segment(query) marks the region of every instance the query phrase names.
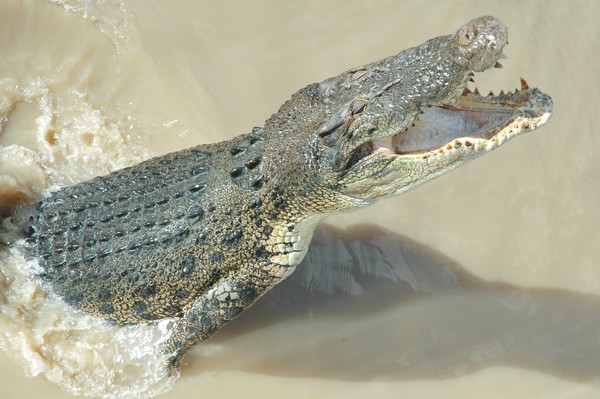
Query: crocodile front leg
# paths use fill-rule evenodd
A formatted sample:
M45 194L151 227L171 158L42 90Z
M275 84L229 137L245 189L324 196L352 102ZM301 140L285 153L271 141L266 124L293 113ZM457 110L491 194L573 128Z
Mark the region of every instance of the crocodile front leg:
M268 267L262 266L253 270L263 271L258 275L250 269L241 269L220 280L204 293L186 307L182 316L174 324L171 336L163 348L163 353L169 355L169 370L179 369L179 363L182 357L191 346L208 338L214 334L223 326L241 313L250 306L268 290L292 272L295 266L286 266L275 264L269 264Z

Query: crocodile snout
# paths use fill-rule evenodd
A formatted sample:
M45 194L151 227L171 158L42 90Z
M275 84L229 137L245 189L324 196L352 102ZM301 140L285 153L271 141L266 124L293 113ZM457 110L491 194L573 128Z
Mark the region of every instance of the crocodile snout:
M501 55L502 51L508 40L508 28L498 19L491 16L483 16L470 21L459 29L455 34L453 38L454 42L457 47L457 57L455 61L460 65L464 66L475 72L480 72L494 66Z

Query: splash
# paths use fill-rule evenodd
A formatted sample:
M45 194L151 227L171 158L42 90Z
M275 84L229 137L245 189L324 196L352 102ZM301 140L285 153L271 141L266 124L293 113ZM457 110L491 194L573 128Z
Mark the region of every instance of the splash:
M169 337L172 321L166 320L157 324L119 327L108 325L95 318L78 313L46 293L34 277L36 264L26 260L19 251L19 220L28 217L25 207L18 212L19 204L34 203L52 190L140 162L148 157L147 151L135 140L140 131L139 122L125 106L104 107L105 98L100 98L89 83L100 76L90 64L104 59L99 55L92 59L82 52L70 57L57 57L58 65L19 68L9 63L19 59L9 57L0 82L0 209L3 215L11 213L11 219L5 219L0 227L0 241L14 245L0 244L0 347L22 367L29 376L42 376L74 395L108 398L135 398L159 395L171 389L177 378L166 373L166 359L160 353L161 344ZM51 1L90 22L112 41L117 52L126 50L132 34L122 2L107 2L100 8L92 2L76 1Z
M49 0L50 3L63 7L65 11L77 15L83 19L88 21L95 27L115 45L118 54L125 54L131 45L138 42L137 38L132 38L133 35L137 36L137 31L131 23L132 16L130 12L123 1L107 0L98 1L96 0Z
M157 324L119 327L106 324L93 317L80 314L48 295L31 277L36 267L35 263L26 261L15 247L0 250L0 347L15 360L22 365L29 376L43 376L49 380L60 385L70 393L76 395L107 398L133 398L155 396L171 390L178 376L169 376L166 370L167 358L160 353L161 345L170 335L172 321L165 320ZM10 226L5 221L3 231Z

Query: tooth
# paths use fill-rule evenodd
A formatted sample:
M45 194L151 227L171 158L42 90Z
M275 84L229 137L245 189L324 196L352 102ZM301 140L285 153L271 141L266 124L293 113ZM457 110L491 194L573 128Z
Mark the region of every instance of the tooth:
M480 94L478 89L476 86L473 92L474 93L478 95Z
M500 96L504 96L505 94L503 90L501 90L499 94Z
M469 94L470 92L471 94L471 90L469 88L465 87L463 91L463 96L465 96Z
M473 77L470 77L469 81L474 83L475 81Z
M492 90L490 90L490 93L489 91L488 96L495 96Z
M528 84L524 78L520 78L521 85L521 89L524 90L525 90L529 89L529 85Z
M498 62L496 62L494 66L496 68L503 68L502 64Z

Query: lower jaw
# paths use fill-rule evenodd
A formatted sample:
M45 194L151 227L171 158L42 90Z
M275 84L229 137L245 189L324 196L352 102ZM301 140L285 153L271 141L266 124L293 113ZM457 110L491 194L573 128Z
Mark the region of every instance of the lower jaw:
M550 116L550 113L546 113L538 117L532 118L518 117L505 125L490 131L483 132L473 136L458 137L441 145L427 148L421 150L405 151L400 147L394 145L394 136L378 140L372 142L372 151L384 156L405 157L417 157L425 159L442 154L447 154L458 150L475 152L484 151L491 151L516 136L536 129L545 123Z
M535 89L520 92L510 93L513 97L503 94L497 97L480 97L485 100L501 98L510 98L514 102L505 104L500 102L474 102L469 95L460 96L455 105L425 108L418 121L411 127L395 135L376 140L371 143L373 150L389 156L429 156L458 148L484 149L490 151L515 136L536 129L547 121L551 114L551 98Z

